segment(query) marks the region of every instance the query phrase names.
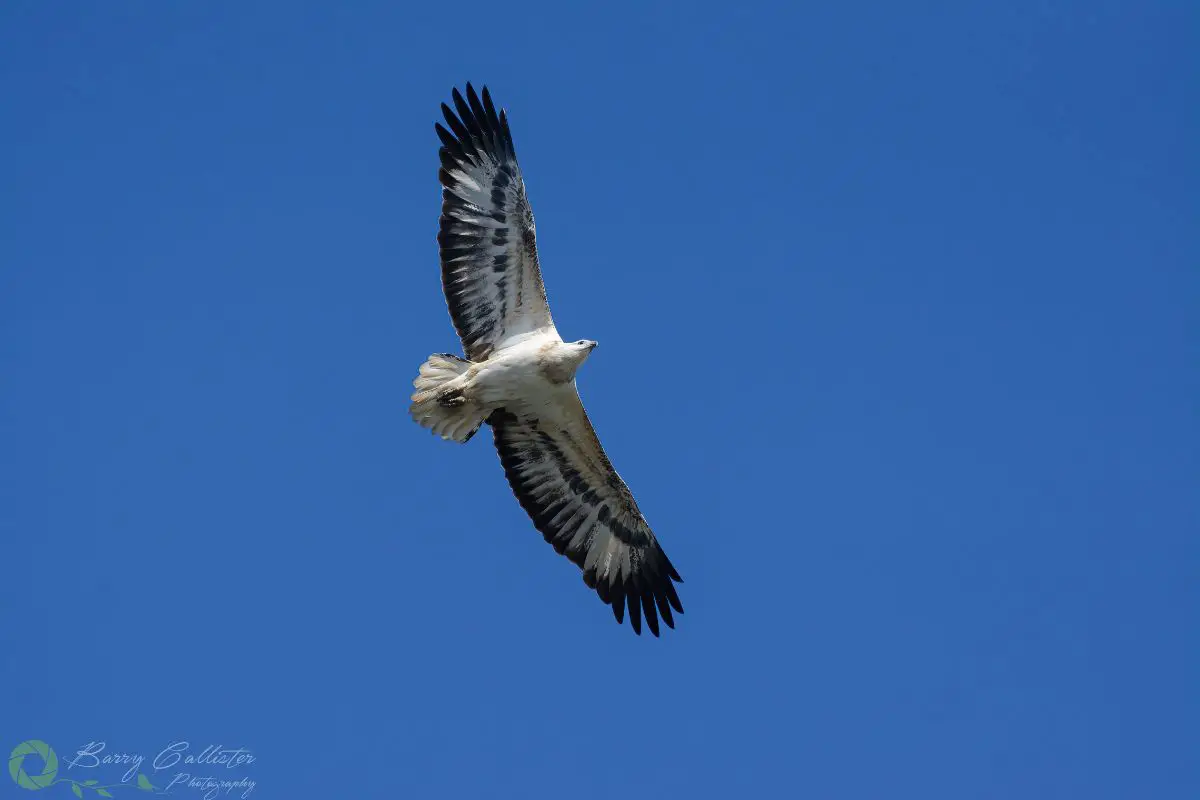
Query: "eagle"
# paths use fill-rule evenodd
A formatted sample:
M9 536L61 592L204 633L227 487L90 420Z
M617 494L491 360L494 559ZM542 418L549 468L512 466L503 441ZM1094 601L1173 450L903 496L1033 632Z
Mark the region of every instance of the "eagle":
M438 238L443 292L466 358L447 353L434 353L420 366L410 408L412 419L443 439L467 443L485 422L491 427L498 456L513 493L545 540L582 570L582 577L622 624L627 606L631 628L640 636L643 615L648 628L657 638L660 620L674 629L674 613L684 612L674 585L683 581L645 520L632 494L607 458L580 399L574 375L598 344L592 340L563 341L553 321L539 267L533 217L505 111L498 112L486 87L478 95L469 82L464 93L452 89L453 110L445 102L440 106L446 125L434 123L441 145L439 152L442 205Z

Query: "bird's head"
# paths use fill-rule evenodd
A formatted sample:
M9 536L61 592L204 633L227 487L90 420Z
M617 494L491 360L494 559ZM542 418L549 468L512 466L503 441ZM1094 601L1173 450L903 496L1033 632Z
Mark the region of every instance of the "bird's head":
M582 339L565 345L570 349L572 358L577 368L586 360L592 351L597 345L597 341Z

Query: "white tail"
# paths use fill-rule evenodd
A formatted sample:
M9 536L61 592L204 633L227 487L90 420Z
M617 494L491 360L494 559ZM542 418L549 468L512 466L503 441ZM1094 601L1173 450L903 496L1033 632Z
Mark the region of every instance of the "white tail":
M417 391L412 396L411 415L416 422L442 438L462 442L468 441L480 427L487 412L471 401L464 394L468 379L465 375L472 366L471 362L450 354L432 354L420 368L419 373L413 384Z

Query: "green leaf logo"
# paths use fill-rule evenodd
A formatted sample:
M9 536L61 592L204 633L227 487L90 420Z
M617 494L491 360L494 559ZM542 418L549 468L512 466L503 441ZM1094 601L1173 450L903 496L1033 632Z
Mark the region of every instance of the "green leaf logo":
M10 776L20 787L31 790L39 790L52 784L56 776L58 764L57 755L48 744L40 740L30 740L21 743L10 753L9 766ZM26 767L26 756L36 755L43 761L43 767L40 773L31 774Z
M123 783L100 786L98 780L75 781L69 778L57 778L58 757L48 744L40 740L29 740L18 745L12 752L9 759L9 772L14 781L23 788L31 790L39 790L57 783L69 783L72 793L78 798L83 799L88 788L96 792L99 797L112 798L113 794L107 789L129 786ZM137 779L138 789L154 792L157 788L145 774L139 773ZM41 772L31 772L36 768L37 760L26 761L27 756L38 756L43 763Z

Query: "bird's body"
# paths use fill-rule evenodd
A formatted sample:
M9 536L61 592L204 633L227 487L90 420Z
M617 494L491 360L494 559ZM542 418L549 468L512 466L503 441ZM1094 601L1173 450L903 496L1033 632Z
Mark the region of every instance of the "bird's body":
M553 417L576 390L573 382L574 374L593 348L576 343L564 343L555 333L537 333L494 351L482 362L456 362L457 357L449 354L435 354L435 362L448 361L464 370L450 380L443 382L421 381L417 387L426 391L413 394L414 405L421 404L435 417L446 420L444 428L433 428L444 438L466 441L471 433L453 435L457 429L449 426L456 422L486 420L492 412L502 408L523 415L533 414L541 418Z
M467 357L434 353L420 368L410 409L413 419L443 438L466 443L486 421L492 427L498 453L514 494L548 542L582 568L584 579L622 622L627 605L633 629L640 634L642 613L652 633L659 635L658 617L673 628L673 612L683 611L672 583L682 580L663 552L628 489L607 458L584 411L574 375L596 346L590 339L564 343L551 318L537 258L533 220L504 112L497 114L486 87L480 99L468 83L466 97L453 91L457 114L442 106L450 131L440 126L443 196L440 240L445 294Z
M561 381L556 382L550 378L549 371L569 367L565 345L556 336L541 335L529 337L522 341L493 353L487 360L472 367L468 372L474 372L469 393L491 409L521 406L533 410L543 411L554 407L557 394L567 390Z

